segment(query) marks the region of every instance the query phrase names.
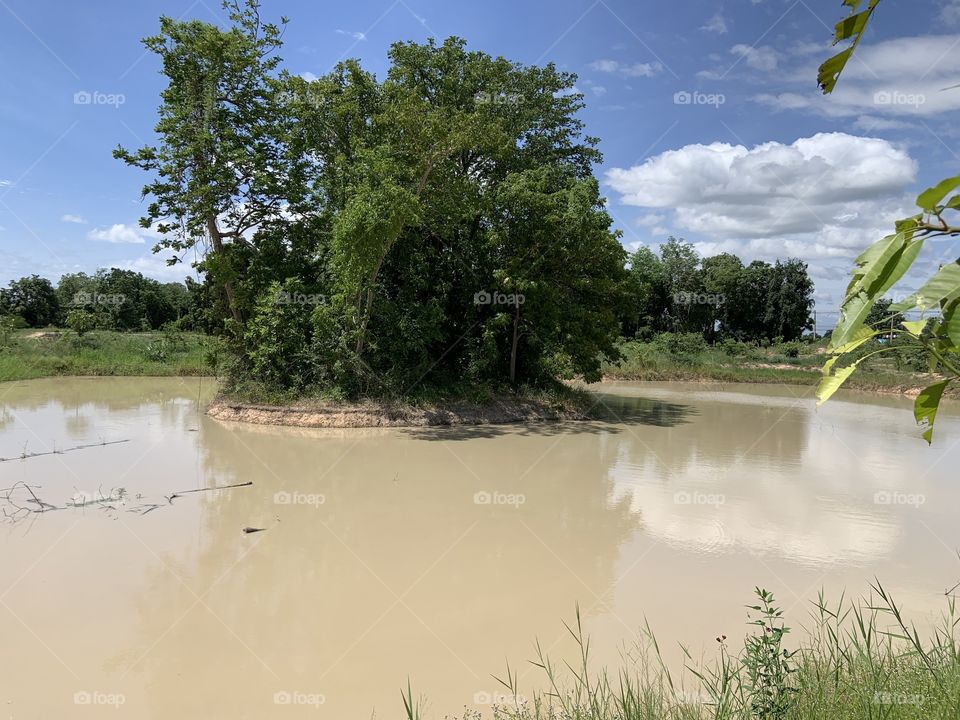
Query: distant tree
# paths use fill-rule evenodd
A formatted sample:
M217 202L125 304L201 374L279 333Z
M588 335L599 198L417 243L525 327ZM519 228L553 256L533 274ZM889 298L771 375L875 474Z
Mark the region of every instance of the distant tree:
M635 334L639 328L646 328L655 331L664 329L663 325L668 305L668 295L669 289L663 265L658 255L646 246L640 246L630 258L629 283L631 297L629 307L625 314L625 322L629 324L630 334Z
M729 253L725 253L703 259L701 264L702 284L710 312L708 332L712 339L716 323L720 323L720 332L726 332L731 329L735 306L738 301L737 296L738 283L744 268L742 261L736 256Z
M813 329L812 317L814 284L807 272L807 265L802 260L794 258L783 261L778 260L772 270L768 290L765 317L767 337L771 339L779 337L786 341L798 340L804 331Z
M703 307L700 298L703 292L702 277L699 270L700 258L693 245L685 240L670 236L660 249L660 254L667 291L667 314L673 331L682 332L704 331L709 311Z
M0 289L0 314L9 314L18 316L31 327L41 327L53 324L59 319L60 306L57 294L51 282L37 275L32 275L11 282L6 289Z

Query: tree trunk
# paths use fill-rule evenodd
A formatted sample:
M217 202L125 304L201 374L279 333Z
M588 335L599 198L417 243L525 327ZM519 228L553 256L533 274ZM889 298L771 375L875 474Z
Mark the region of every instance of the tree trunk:
M516 375L516 367L518 344L520 335L519 330L520 310L520 306L519 302L515 302L515 314L513 324L513 332L511 353L510 366L510 383L515 385Z
M216 218L212 216L207 218L207 228L215 253L222 256L224 253L224 248L222 234L217 225ZM234 298L234 290L232 281L228 279L224 281L223 285L231 315L236 322L240 323L242 320L239 310L236 308Z

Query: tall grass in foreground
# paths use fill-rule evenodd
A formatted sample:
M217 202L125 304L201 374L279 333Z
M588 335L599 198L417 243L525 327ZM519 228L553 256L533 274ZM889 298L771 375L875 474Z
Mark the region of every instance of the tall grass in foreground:
M648 627L632 653L626 653L623 667L615 672L591 667L589 638L584 636L578 611L575 625L567 628L579 649L579 662L559 668L539 649L536 662L547 690L525 697L516 673L507 668L506 676L499 679L508 701L485 712L467 711L465 720L489 717L500 720L821 720L862 718L881 720L960 719L960 657L955 631L958 620L953 596L948 594L946 610L940 623L922 637L914 626L908 625L893 598L878 582L867 597L856 602L841 600L831 607L821 593L815 609L809 638L795 650L786 648L789 631L771 593L757 588L758 604L750 606L752 630L741 648L733 649L725 636L718 638L718 659L706 666L696 666L686 649L687 671L681 681L665 666L657 639ZM408 720L421 718L409 686L403 694Z

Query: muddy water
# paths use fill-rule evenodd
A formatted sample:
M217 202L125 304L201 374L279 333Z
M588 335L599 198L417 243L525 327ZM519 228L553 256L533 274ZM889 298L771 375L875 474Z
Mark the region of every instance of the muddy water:
M557 657L572 650L563 626L578 604L598 662L614 662L621 642L648 621L674 660L676 641L710 657L715 635L742 636L745 603L754 584L773 589L796 624L804 620L819 589L861 591L875 575L921 620L940 610L943 591L960 577L955 551L960 545L960 418L952 408L943 411L933 449L916 437L906 400L848 396L816 411L807 389L623 384L602 387L611 419L588 424L454 429L307 431L222 424L197 412L212 390L209 381L166 379L57 379L0 385L0 458L119 439L127 442L0 462L0 488L27 482L42 501L58 506L125 491L124 500L31 514L0 524L0 714L15 718L354 718L401 717L400 688L408 682L429 696L428 717L442 717L495 698L505 658L521 673L521 693L538 681L528 665L535 639ZM175 492L243 482L253 486L165 498ZM13 499L30 508L20 484Z

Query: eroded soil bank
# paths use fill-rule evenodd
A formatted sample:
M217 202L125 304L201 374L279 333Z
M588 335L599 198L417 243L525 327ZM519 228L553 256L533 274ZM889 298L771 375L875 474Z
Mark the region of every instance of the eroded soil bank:
M314 428L371 427L410 427L553 422L588 418L583 408L572 402L560 404L534 400L502 399L483 404L464 402L449 402L429 406L389 405L376 403L360 404L319 404L284 406L253 404L234 401L222 397L214 400L207 409L207 414L215 419L259 424Z

